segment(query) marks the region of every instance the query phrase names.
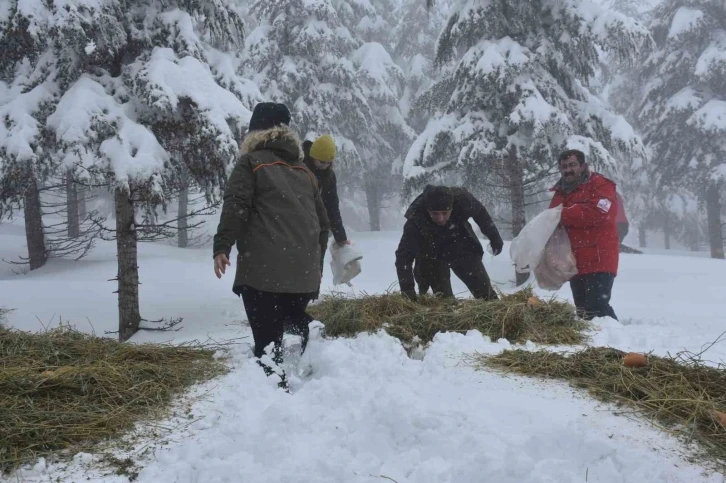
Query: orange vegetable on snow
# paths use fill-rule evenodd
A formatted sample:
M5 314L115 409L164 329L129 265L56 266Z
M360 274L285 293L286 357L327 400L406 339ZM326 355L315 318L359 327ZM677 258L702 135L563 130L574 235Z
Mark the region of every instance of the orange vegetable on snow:
M714 418L725 428L726 428L726 413L714 410L713 413Z
M625 355L623 361L624 365L627 367L635 368L647 366L648 362L647 358L645 355L638 353L632 353L632 352Z
M541 300L534 296L528 298L527 302L527 306L530 307L536 306L543 305L543 302Z

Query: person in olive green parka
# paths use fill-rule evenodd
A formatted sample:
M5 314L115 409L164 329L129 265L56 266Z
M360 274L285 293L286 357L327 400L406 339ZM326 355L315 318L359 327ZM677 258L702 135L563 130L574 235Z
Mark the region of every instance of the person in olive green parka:
M273 344L272 361L258 360L269 376L275 372L281 375L280 387L288 388L282 369L273 370L273 365L282 362L282 341L285 327L295 327L303 337L302 351L305 350L311 318L305 311L309 302L318 296L321 280L320 265L328 237L329 223L316 178L304 164L300 139L289 129L290 113L285 105L273 103L260 103L255 107L240 155L228 181L213 250L215 275L220 278L230 264L229 257L232 246L236 244L238 253L233 292L242 297L254 339L254 356L262 359L269 345Z

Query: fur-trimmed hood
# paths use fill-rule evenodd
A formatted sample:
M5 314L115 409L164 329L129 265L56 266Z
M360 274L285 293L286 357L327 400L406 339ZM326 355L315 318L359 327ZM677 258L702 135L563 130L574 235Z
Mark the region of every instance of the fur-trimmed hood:
M300 139L287 125L280 125L270 129L253 131L246 134L243 140L241 148L241 154L247 154L255 151L264 150L270 150L290 161L303 161L304 155Z

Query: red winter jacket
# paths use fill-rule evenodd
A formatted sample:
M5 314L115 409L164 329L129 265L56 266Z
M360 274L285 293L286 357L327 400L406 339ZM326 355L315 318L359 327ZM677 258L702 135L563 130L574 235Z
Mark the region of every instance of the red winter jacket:
M592 173L588 180L567 195L558 185L552 189L555 193L549 208L563 205L561 224L566 228L577 264L579 275L602 272L617 275L619 259L619 240L616 225L617 208L616 197L616 184L598 173Z

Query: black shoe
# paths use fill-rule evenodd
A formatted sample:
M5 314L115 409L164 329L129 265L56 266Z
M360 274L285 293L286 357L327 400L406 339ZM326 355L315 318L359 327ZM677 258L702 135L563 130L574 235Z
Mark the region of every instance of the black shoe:
M292 335L300 336L301 340L301 351L300 355L304 354L309 338L309 324L315 319L307 313L304 313L301 320L298 320L294 322L287 320L285 333Z
M283 372L284 373L280 376L282 380L278 383L278 387L282 389L287 393L291 392L290 391L289 384L287 380L286 374Z
M263 369L265 373L268 377L276 373L275 372L271 367L270 367L266 364L261 361L262 360L257 360L256 363Z
M280 382L278 382L278 387L289 393L289 384L287 380L286 374L283 370L278 367L279 373L272 368L266 364L259 360L256 360L257 364L263 369L267 377L274 375L280 376Z

